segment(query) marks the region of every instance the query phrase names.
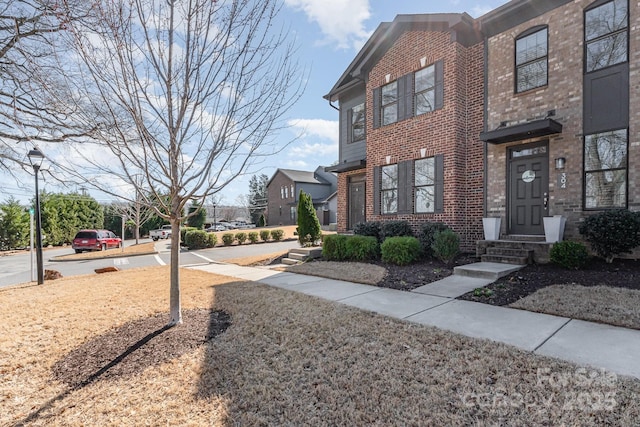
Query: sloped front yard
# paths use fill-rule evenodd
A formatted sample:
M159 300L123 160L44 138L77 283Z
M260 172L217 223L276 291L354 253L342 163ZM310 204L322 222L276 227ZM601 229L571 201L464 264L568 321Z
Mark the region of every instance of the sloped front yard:
M511 347L412 324L284 290L191 270L181 271L185 325L163 331L161 318L168 318L168 267L160 267L60 279L43 285L0 290L0 305L12 309L0 311L0 403L0 425L294 425L561 425L633 425L640 416L640 382L522 352ZM80 351L102 361L85 370ZM113 353L114 341L119 341L120 351ZM193 346L177 349L185 340Z

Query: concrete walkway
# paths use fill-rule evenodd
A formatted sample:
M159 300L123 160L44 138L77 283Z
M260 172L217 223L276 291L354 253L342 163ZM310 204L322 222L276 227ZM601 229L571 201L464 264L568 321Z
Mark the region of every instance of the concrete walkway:
M553 357L596 368L602 368L618 374L640 378L640 363L637 356L640 352L640 331L533 312L459 300L454 298L478 287L482 287L495 280L490 278L478 278L455 275L408 292L330 279L278 271L263 267L241 267L236 265L212 263L191 268L251 281L298 292L400 319L436 327L476 338L483 338L515 346L534 353ZM496 266L479 266L491 270Z

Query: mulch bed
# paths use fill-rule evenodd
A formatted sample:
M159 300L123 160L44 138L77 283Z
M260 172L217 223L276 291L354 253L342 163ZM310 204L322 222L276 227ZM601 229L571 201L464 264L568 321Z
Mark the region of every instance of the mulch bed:
M133 321L99 335L72 351L53 366L53 376L73 388L79 388L99 380L115 379L140 373L145 369L171 360L191 351L224 332L231 324L230 315L223 311L212 311L208 309L196 309L192 310L183 310L183 324L168 328L169 313L163 313Z
M594 258L585 269L577 270L568 270L553 264L532 264L485 287L493 292L488 296L475 295L473 291L459 297L458 299L480 302L500 306L508 305L547 286L565 284L576 284L588 287L595 286L606 286L640 290L640 261L616 259L612 264L608 264L603 260Z

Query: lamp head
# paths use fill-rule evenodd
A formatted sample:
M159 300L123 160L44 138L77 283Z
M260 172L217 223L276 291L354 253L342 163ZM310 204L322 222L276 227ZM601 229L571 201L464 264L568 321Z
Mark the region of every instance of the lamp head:
M33 148L33 149L29 151L28 156L29 160L31 164L34 168L40 168L45 157L43 153L36 147Z

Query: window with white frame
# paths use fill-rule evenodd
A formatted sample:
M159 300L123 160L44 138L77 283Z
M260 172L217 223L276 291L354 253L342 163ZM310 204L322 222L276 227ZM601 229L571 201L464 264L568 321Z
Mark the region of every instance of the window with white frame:
M398 112L398 99L397 80L382 87L381 95L382 93L381 108L382 124L386 125L397 122Z
M365 105L366 104L362 103L355 106L351 109L351 138L349 142L356 142L361 141L365 139Z

